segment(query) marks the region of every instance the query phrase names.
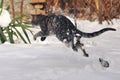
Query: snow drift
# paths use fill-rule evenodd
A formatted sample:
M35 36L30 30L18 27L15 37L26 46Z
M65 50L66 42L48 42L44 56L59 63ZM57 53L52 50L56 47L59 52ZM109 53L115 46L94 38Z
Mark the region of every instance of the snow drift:
M106 27L112 27L117 29L117 31L115 32L107 32L97 37L89 39L87 38L83 38L82 41L85 45L86 50L90 56L89 58L84 57L82 52L81 51L77 52L75 52L70 48L66 47L64 44L57 40L55 36L50 36L43 42L42 43L38 37L37 41L33 41L32 36L30 34L31 38L32 44L10 44L6 42L5 44L0 45L0 80L119 80L120 78L120 41L119 43L120 37L120 20L113 20L114 24L115 25L107 25L105 22L103 25L99 25L98 22L81 21L77 21L78 27L81 31L90 32L96 31ZM98 60L99 56L110 62L110 67L108 68L103 68L100 64ZM31 29L36 33L39 29Z

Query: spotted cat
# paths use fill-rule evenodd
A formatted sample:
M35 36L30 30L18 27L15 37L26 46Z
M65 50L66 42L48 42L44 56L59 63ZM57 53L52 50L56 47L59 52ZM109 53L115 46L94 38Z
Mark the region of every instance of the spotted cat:
M34 16L34 14L32 20L32 25L35 26L40 26L41 30L42 31L40 31L34 35L34 40L36 40L36 38L40 36L41 37L41 41L44 41L48 35L49 36L51 34L55 35L59 40L67 44L71 43L72 46L71 46L74 51L78 51L78 47L79 48L83 51L84 55L84 56L88 57L90 55L88 55L83 47L84 45L80 42L80 38L84 37L86 38L90 38L95 37L107 31L116 31L116 29L110 28L105 28L99 31L93 32L94 33L89 33L83 32L76 28L70 20L66 17L62 15L47 15L47 16L39 14L40 15L35 16L37 15Z

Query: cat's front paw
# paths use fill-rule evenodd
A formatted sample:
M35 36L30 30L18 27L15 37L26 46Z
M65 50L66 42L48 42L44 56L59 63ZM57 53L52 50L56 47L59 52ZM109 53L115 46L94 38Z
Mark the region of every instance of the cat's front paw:
M41 37L41 41L44 41L46 38L47 37Z

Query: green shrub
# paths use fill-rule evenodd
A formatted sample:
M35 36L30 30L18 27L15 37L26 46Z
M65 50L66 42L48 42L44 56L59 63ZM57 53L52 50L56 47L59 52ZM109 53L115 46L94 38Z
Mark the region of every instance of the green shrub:
M5 27L0 26L0 39L1 43L3 43L7 41L10 41L10 43L15 43L15 38L14 40L15 35L18 39L20 39L25 43L31 43L30 39L28 35L27 31L31 32L32 35L32 32L29 28L31 27L22 23L19 22L22 20L23 16L15 18L13 18L9 25ZM1 11L0 9L0 15L1 15L3 8L3 4L4 0L1 0L0 7ZM10 6L8 6L6 10L9 10ZM23 33L23 35L20 30L20 29L21 27L21 29Z

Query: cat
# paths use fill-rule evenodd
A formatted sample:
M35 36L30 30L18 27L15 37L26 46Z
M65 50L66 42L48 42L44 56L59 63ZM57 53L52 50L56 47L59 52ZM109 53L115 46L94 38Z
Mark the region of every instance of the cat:
M47 15L38 14L40 15L33 15L32 18L32 25L35 26L40 26L41 30L42 31L40 31L34 35L34 40L36 40L36 38L40 36L41 37L41 41L44 41L48 35L49 36L51 34L56 35L57 38L61 41L67 44L71 43L72 46L71 46L74 51L78 51L78 48L80 48L84 54L84 56L88 57L89 56L86 52L84 48L83 49L84 44L80 42L80 38L84 37L86 38L90 38L95 37L107 31L116 31L116 29L112 28L105 28L99 31L93 32L94 33L89 33L83 32L76 28L72 22L66 17L62 15L54 15L56 14L49 15L45 16Z

